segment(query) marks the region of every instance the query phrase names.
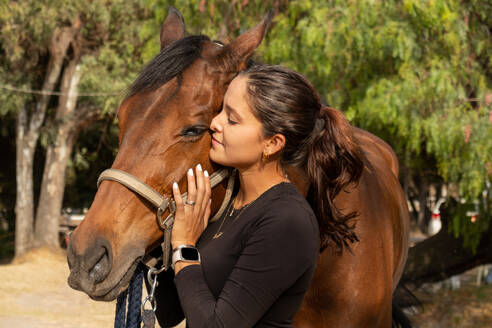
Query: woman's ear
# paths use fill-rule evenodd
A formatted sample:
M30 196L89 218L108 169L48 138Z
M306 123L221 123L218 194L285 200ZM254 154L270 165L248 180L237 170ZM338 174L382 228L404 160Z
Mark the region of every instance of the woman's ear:
M275 135L269 138L268 139L265 146L265 155L272 156L280 153L283 148L285 145L285 136L281 134L275 134Z

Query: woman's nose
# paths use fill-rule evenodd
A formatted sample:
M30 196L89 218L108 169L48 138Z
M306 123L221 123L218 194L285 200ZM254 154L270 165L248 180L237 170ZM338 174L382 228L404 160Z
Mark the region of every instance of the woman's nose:
M214 132L221 132L222 130L222 124L220 124L220 119L221 113L217 114L212 120L210 125L210 129Z

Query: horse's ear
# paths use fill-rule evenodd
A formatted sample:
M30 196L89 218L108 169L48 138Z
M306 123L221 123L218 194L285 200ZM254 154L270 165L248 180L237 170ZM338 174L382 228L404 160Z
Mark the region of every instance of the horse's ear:
M160 34L161 50L171 43L180 39L185 36L185 25L184 20L180 12L175 8L171 6L169 9L168 14L162 26Z
M253 52L261 43L268 29L273 17L273 10L270 10L264 17L261 22L254 27L243 33L226 46L223 51L227 61L228 68L235 71L241 70L245 68L248 60L251 56Z

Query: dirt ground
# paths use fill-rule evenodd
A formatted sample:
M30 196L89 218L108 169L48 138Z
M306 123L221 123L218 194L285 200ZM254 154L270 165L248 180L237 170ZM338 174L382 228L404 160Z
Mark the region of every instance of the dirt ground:
M0 265L0 328L6 327L27 328L70 328L74 327L87 328L113 327L115 302L95 302L82 293L71 289L67 284L68 270L65 254L61 252L56 254L43 250L37 250L30 253L20 261L10 264ZM417 295L424 303L424 311L416 310L420 312L411 316L416 326L423 328L450 327L474 327L481 328L492 327L492 286L473 287L468 285L457 291L442 289L438 293L421 292ZM179 327L185 327L182 323Z
M54 327L61 328L92 328L113 327L114 321L115 302L97 302L92 300L84 293L71 289L66 282L69 272L65 252L55 253L45 250L36 250L26 255L23 259L10 264L0 265L0 328L50 328Z
M492 285L484 285L477 287L473 284L466 284L459 289L454 291L448 288L444 288L435 293L420 291L416 294L423 305L423 309L414 308L416 313L413 317L413 321L419 328L435 328L439 327L454 328L492 328Z
M113 325L115 302L109 303L92 301L84 294L71 289L66 282L69 272L65 256L62 252L55 254L45 250L37 250L30 253L24 258L16 263L0 266L0 327L38 328L57 327L84 327L109 327Z

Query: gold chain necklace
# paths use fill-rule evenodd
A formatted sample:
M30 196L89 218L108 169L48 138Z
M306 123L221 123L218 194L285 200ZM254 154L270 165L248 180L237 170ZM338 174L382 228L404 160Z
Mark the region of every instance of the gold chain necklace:
M231 203L226 211L223 219L216 233L214 234L213 239L219 238L223 233L221 229L225 221L228 216L231 217L233 213L233 205L237 196L236 194L236 196L231 202ZM261 197L261 195L256 198L256 199L244 206L242 208L240 212L234 220L234 221L238 220L238 219L243 212L259 198ZM282 181L279 183L286 182L290 182L287 175L284 177L288 180L286 181ZM268 189L267 190L271 189L273 186ZM279 184L273 185L275 186Z
M233 205L235 201L236 198L234 198L229 206L219 227L216 233L214 234L213 239L219 238L223 233L221 230L222 227L227 217L231 217L233 213ZM254 201L247 204L248 205L243 206L240 212L236 217L234 220L235 221L239 218L242 213L253 203L257 200L255 199Z

